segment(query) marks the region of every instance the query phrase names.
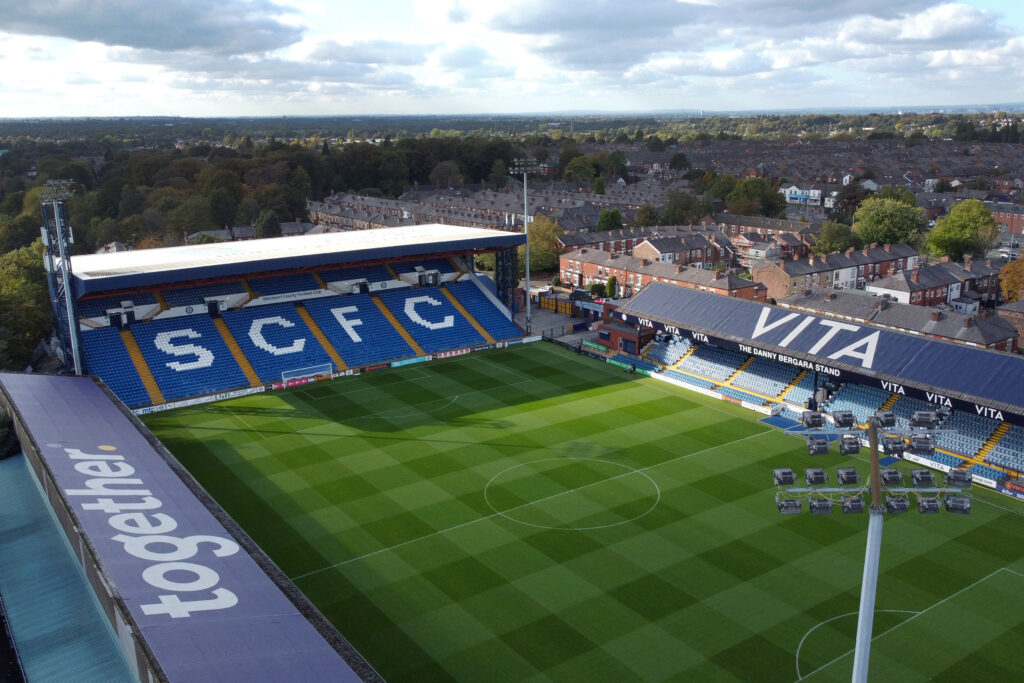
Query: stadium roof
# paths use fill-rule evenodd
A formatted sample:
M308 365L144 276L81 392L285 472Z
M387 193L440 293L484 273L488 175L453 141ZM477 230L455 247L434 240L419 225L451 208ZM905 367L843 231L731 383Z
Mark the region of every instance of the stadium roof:
M915 388L921 398L942 404L947 397L976 405L978 414L993 415L980 406L1007 412L1017 417L1016 423L1024 419L1024 357L956 344L799 312L750 301L727 297L654 282L623 304L614 315L630 323L644 322L657 329L682 328L712 337L715 343L741 344L769 352L761 355L812 369L815 365L899 385L884 387L898 393L905 387ZM956 405L961 409L972 411L970 406Z
M390 259L439 253L512 247L525 243L525 234L452 225L431 224L414 226L286 237L74 256L71 260L77 297L87 293L109 291L220 277L241 276L255 272L332 265L386 258Z

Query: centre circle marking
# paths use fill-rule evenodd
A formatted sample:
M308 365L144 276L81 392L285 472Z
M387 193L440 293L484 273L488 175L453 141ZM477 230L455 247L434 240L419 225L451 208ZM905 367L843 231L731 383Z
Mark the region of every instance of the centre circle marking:
M511 521L536 528L556 530L574 530L579 531L600 529L618 526L639 520L651 512L660 501L661 491L656 482L642 470L620 463L593 458L575 457L547 458L514 465L498 472L485 484L484 493L485 502L494 513ZM582 526L563 525L559 526L540 524L521 520L507 513L598 485L629 475L637 474L647 479L654 488L654 500L649 508L632 518L604 525ZM524 503L505 510L498 510L490 500L488 492L492 485L503 475L515 469L536 465L540 463L551 462L567 463L572 461L583 462L595 462L619 467L628 471L608 478L556 493L537 500Z

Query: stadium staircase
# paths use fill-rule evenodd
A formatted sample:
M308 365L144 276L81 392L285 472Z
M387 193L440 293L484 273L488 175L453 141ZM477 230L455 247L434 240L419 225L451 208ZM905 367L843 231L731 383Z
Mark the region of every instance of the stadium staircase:
M239 346L222 318L216 317L213 322L224 341L227 347L245 376L251 387L261 386L262 382L242 350Z
M160 306L160 311L165 311L169 309L169 306L162 292L156 289L153 293L157 301Z
M784 400L787 395L801 382L808 372L807 370L801 370L799 374L794 379L778 396L778 400Z
M691 355L697 350L698 346L697 344L693 344L689 350L677 361L669 367L671 368L669 369L678 370L680 365Z
M349 370L348 366L320 328L304 305L301 303L296 303L296 310L314 336L324 349L339 371ZM317 278L320 279L318 274Z
M894 393L880 406L879 411L886 411L891 410L899 398L900 398L900 394L896 394Z
M317 282L321 289L329 289L328 285L323 279L319 273L314 271L312 274Z
M732 381L736 378L750 366L754 362L754 357L750 356L740 365L734 373L729 376L723 384L731 385Z
M129 328L123 328L119 332L126 349L150 398L153 405L165 403L165 399L143 355L133 334Z
M465 269L459 264L453 256L449 256L447 260L451 264L455 271L458 275L457 280L467 273Z
M384 264L388 271L391 275L391 278L395 280L399 280L400 278L399 274L395 270L389 262Z
M444 295L454 306L459 312L489 344L495 344L496 340L469 312L455 296L455 295L444 286L440 290Z
M252 300L258 297L258 295L253 289L250 285L247 279L243 278L239 280L247 293L249 298L247 302Z
M409 345L418 357L426 355L424 350L391 312L384 303L378 296L375 295L370 298L388 321L402 337L405 342ZM393 274L394 272L389 264L388 268Z
M1010 424L1003 421L996 429L977 453L977 458L984 460L987 455L991 452L996 445L1009 430L1010 428Z

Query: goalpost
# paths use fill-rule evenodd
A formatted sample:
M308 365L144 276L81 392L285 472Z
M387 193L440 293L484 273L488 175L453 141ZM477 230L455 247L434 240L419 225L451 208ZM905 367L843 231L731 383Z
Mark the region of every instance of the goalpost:
M329 363L327 364L317 365L300 368L289 369L281 371L281 380L286 384L304 379L309 380L321 377L325 377L330 378L333 373L333 365Z

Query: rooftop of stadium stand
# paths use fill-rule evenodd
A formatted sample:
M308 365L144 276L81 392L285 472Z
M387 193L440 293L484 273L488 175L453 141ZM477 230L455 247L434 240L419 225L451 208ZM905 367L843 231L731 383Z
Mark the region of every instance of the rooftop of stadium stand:
M616 311L621 319L643 319L674 327L682 328L857 374L863 377L889 381L1024 416L1024 394L1019 390L1024 383L1024 359L1018 355L967 346L889 330L862 326L750 301L717 295L652 281ZM828 357L852 340L842 333L832 336L833 325L840 323L856 328L861 340L877 332L878 340L870 368L857 363L850 354L841 354L844 361ZM755 338L762 310L772 309ZM815 353L808 352L828 336L826 344ZM828 330L809 324L816 319ZM804 315L812 321L798 322ZM783 322L783 317L792 315L793 319Z
M71 258L76 295L220 277L244 275L255 272L325 266L387 258L392 259L450 252L514 247L525 242L525 234L452 225L431 224L414 226L229 242L75 256Z

